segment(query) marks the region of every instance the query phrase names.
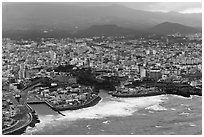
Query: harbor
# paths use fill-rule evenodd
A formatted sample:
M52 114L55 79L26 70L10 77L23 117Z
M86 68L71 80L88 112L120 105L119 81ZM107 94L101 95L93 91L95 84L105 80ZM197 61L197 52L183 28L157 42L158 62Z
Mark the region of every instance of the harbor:
M47 113L42 113L44 108L38 107L39 119L41 119L42 124L38 124L32 129L27 129L24 134L27 135L33 134L34 135L64 135L68 134L73 135L92 135L96 134L109 135L119 134L123 135L130 134L140 134L145 135L154 134L152 135L169 133L182 135L187 134L200 134L202 125L201 118L202 118L201 113L202 108L198 104L202 101L201 97L197 96L192 96L192 98L188 99L173 95L165 95L145 97L135 98L124 98L112 97L108 95L106 91L100 91L99 95L103 99L95 106L78 110L66 111L62 112L67 116L63 117L57 114ZM181 119L177 121L173 119ZM163 116L166 119L162 119ZM146 132L148 129L149 133ZM172 127L174 128L167 128Z

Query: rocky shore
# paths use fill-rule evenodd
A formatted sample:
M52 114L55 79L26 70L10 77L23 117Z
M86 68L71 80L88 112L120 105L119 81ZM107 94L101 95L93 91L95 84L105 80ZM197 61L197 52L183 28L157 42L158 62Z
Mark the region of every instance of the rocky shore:
M99 89L103 89L107 91L112 91L109 94L116 97L139 97L152 96L166 94L170 94L179 95L185 97L190 97L191 95L195 95L202 96L202 87L194 87L187 84L179 83L156 82L137 81L133 81L131 84L123 86L123 88L122 88L117 84L121 82L119 82L114 79L113 80L109 78L101 81L97 81L97 79L95 79L88 77L78 77L77 80L80 84L88 86L92 86L94 87L93 94L95 94L96 95L92 97L80 104L68 105L62 104L64 105L58 104L59 105L54 104L48 100L43 100L42 101L40 96L39 99L38 99L40 103L44 102L45 103L51 108L59 113L63 115L60 111L69 110L74 110L93 106L97 104L101 99L102 98L98 95ZM36 122L37 124L39 121L36 114L35 113L29 106L27 106L30 111L27 116L25 120L19 122L15 125L8 129L2 131L2 134L21 134L25 131L28 126L34 127ZM31 84L34 85L42 81L42 85L47 86L53 81L48 82L44 82L47 80L41 79L36 81L35 82ZM47 99L49 99L49 94L42 96L46 99L46 95L48 97ZM38 101L34 102L32 103L38 103ZM59 93L63 91L61 90L60 89ZM47 92L50 93L52 92Z
M71 110L75 110L79 109L93 106L97 104L101 99L101 98L100 96L96 96L94 97L86 102L86 103L74 106L60 107L53 104L47 101L39 101L27 102L30 104L39 104L44 103L50 107L52 109L57 112L62 111Z
M191 95L195 95L202 96L202 89L200 88L193 87L189 85L185 84L165 83L156 83L158 84L151 85L146 84L146 88L142 87L139 88L141 89L136 89L139 87L135 87L133 88L133 85L129 85L129 89L128 87L125 88L129 91L127 92L125 92L120 89L122 88L116 89L116 91L110 92L109 92L112 96L121 97L136 97L153 96L157 95L168 94L179 95L185 97L190 97ZM132 89L132 91L128 90L131 89ZM130 88L131 86L132 88Z
M34 124L41 122L38 119L38 117L34 110L28 105L27 106L29 110L30 108L31 112L27 113L27 115L23 118L25 119L20 120L14 125L13 126L2 131L2 134L5 135L18 135L23 134L26 129L28 126L33 127L36 125ZM37 102L29 102L29 104L35 104L42 103L46 103L49 107L63 115L60 111L70 110L74 110L84 108L93 106L97 104L101 99L101 97L97 96L96 96L92 99L83 104L77 106L67 107L57 107L47 102L41 102L43 101Z
M55 106L50 104L50 106L53 110L58 111L73 110L77 110L78 109L90 107L96 105L101 99L101 97L97 96L92 99L83 104L74 106L70 106L62 107Z

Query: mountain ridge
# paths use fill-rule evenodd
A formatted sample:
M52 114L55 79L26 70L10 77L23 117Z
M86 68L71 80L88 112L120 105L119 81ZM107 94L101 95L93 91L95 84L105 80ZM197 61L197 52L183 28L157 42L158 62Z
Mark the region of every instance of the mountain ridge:
M169 34L178 33L176 32L181 33L186 33L184 34L191 33L196 33L201 31L199 30L198 29L193 27L187 26L181 24L170 22L164 22L162 23L161 23L155 26L148 30L150 32L160 34Z
M170 21L178 23L189 26L200 27L202 26L202 17L201 19L202 14L191 14L169 13L152 12L133 9L126 7L122 5L113 5L101 7L87 7L65 4L67 3L59 3L55 4L51 3L34 3L30 4L26 3L18 4L20 3L15 4L9 4L3 5L2 10L2 30L14 30L23 29L27 30L38 29L45 29L68 30L72 30L74 31L76 27L80 29L84 29L88 28L93 25L111 24L115 24L121 27L124 27L132 29L145 29L153 27L153 26L166 21Z
M105 24L103 25L93 25L88 28L89 29L84 29L77 32L76 35L83 36L119 36L132 35L136 35L141 34L142 36L143 32L142 31L134 30L128 28L120 27L114 24Z
M56 38L76 37L84 37L103 36L127 36L140 37L144 37L153 34L164 35L178 33L176 32L188 34L189 33L193 33L202 32L197 29L192 27L182 25L177 23L167 22L163 22L163 23L155 25L154 27L141 31L142 30L131 29L123 27L113 24L93 25L86 29L77 30L77 31L57 30L44 31L42 30L35 30L7 31L3 31L2 33L3 37L8 37L16 39L39 39L44 37L45 38L51 37ZM176 30L177 31L172 31L172 30Z

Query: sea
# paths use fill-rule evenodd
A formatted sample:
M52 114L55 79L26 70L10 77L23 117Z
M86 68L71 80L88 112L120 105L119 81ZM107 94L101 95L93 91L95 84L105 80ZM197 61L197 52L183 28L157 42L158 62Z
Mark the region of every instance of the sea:
M202 97L198 96L192 96L189 98L187 98L175 95L163 95L147 97L121 98L113 97L106 92L102 90L99 94L102 98L100 102L94 106L77 110L73 110L61 111L66 116L63 116L50 109L46 104L36 104L31 106L36 112L41 123L37 123L35 127L27 127L27 128L24 134L27 135L202 135Z

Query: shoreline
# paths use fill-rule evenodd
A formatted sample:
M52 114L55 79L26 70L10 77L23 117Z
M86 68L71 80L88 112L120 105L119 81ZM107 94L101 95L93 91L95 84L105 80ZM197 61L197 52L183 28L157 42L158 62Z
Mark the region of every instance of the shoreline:
M183 96L178 94L167 94L163 93L161 94L147 95L123 95L109 94L113 97L124 98L128 98L141 97L157 96L160 95L172 95L183 98L188 99L193 97L191 96L201 97L203 97L199 95L195 95L193 94L188 97Z
M27 120L24 122L26 123L21 126L14 129L10 131L8 131L4 133L3 133L5 130L9 130L15 126L19 126L18 125L21 121L18 120L18 122L12 126L6 129L3 129L2 132L3 136L4 135L8 135L18 132L24 132L24 128L25 128L30 125L33 121L33 113L35 112L27 103L26 106L30 112L29 112L25 115L28 115L28 120Z
M143 97L152 96L162 95L165 93L156 93L158 94L151 93L153 94L143 95L121 95L123 94L119 95L115 94L110 94L114 97L116 97L127 98L139 97Z
M28 120L24 122L26 123L22 124L22 126L16 128L13 127L15 126L13 126L6 130L10 130L12 131L5 131L4 134L2 129L2 134L5 135L10 135L14 133L15 136L16 134L16 132L23 132L26 127L29 126L29 125L33 120L32 112L31 114L30 112L27 114L28 118L27 117ZM19 120L18 124L14 125L17 126L19 126L17 125L21 122ZM11 130L11 128L15 128L13 130Z
M144 95L145 94L141 95L134 95L126 94L122 94L118 95L120 94L115 94L109 93L110 95L114 97L128 98L131 97L129 98L136 97L141 97L152 96L163 95L167 95L167 94L171 95L175 95L180 96L186 98L190 98L192 96L197 96L201 97L201 95L193 94L181 93L183 94L169 93L152 93Z
M82 105L70 107L66 107L60 108L62 107L56 107L50 104L49 102L45 101L47 105L48 103L49 105L53 110L60 111L73 110L77 110L78 109L90 107L96 105L101 99L102 98L98 96L92 99L86 103Z
M25 131L27 126L29 126L33 121L33 115L32 113L36 112L28 105L31 104L40 104L44 103L48 106L53 110L57 112L63 116L65 116L64 114L59 111L72 110L76 110L78 109L90 107L96 105L101 99L102 98L98 96L94 98L86 103L86 104L74 107L75 108L59 108L52 105L49 102L45 101L31 101L26 104L27 108L31 111L28 113L27 112L28 119L27 117L28 121L27 119L23 125L22 123L22 126L17 125L20 123L21 124L19 120L17 123L10 127L6 129L3 129L2 132L3 135L9 135L14 134L15 136L16 132L20 132L21 133ZM3 132L6 130L11 130L11 131L9 131ZM16 128L13 127L16 126L18 127ZM12 128L14 128L14 129L12 130ZM21 122L23 122L22 120Z
M97 104L101 99L101 97L97 95L97 96L92 99L84 104L76 106L69 107L71 106L67 107L57 107L51 104L50 102L46 101L29 101L28 104L40 104L44 103L52 109L57 112L59 111L74 110L80 109L83 108L90 107Z
M164 87L162 90L162 87L158 87L159 89L160 90L148 91L142 90L141 92L137 93L137 92L132 94L122 93L118 94L117 91L117 90L114 92L111 91L109 94L115 97L123 97L121 98L130 97L138 97L153 96L166 94L175 95L181 96L187 98L188 98L192 95L202 96L202 88L201 90L199 89L193 88L195 89L190 89L188 88L184 89L176 87L170 87L172 88L168 87L164 89Z
M40 104L44 103L48 106L53 110L57 112L63 116L65 116L64 114L59 111L73 110L77 110L78 109L90 107L96 105L101 99L102 98L98 95L92 99L84 104L82 105L70 107L57 107L53 105L47 101L40 101L42 100L34 101L28 101L26 105L26 107L31 111L27 114L28 116L27 121L24 122L26 123L19 127L18 126L18 122L11 127L7 129L3 129L2 132L3 135L14 134L17 132L21 132L21 133L25 131L27 126L29 126L33 121L33 114L35 111L28 105L31 104ZM167 93L162 91L160 92L152 92L148 93L132 94L134 95L128 94L121 94L107 93L113 97L128 98L139 97L154 96L167 94L172 95L183 96L181 97L187 98L191 97L191 93L189 96L185 96L187 93L175 92L171 91L171 92L168 91ZM10 129L15 127L13 126L17 126L18 127L14 129L10 131L3 133L5 130L9 130ZM203 96L201 95L195 95L198 96ZM104 91L107 92L109 91ZM192 95L194 95L193 93Z

